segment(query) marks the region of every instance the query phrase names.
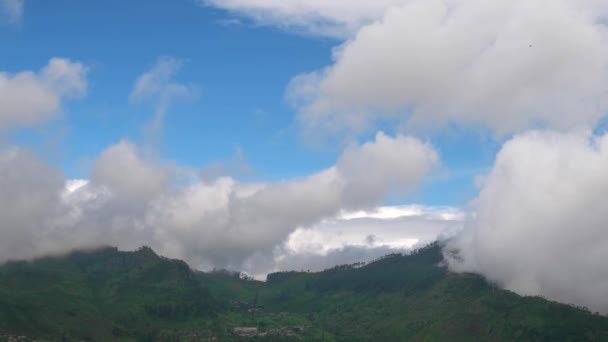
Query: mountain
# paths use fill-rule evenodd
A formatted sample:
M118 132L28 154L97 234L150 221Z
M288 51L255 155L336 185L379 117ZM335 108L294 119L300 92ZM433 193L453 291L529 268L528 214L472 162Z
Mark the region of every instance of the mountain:
M223 271L204 273L191 270L184 262L160 257L147 247L134 252L122 252L112 248L73 253L64 257L45 258L30 262L10 262L0 268L0 336L7 338L18 335L47 340L156 341L236 341L249 339L275 341L410 341L480 340L503 341L608 341L608 318L574 307L535 297L522 297L496 287L475 275L450 273L443 267L440 246L434 244L409 255L389 255L368 264L341 265L319 273L287 272L271 274L265 283L242 278L240 274Z
M145 247L135 252L121 252L114 248L106 248L88 252L76 252L62 258L45 258L30 262L10 262L0 268L0 331L53 339L106 340L128 337L141 340L156 336L162 327L193 317L209 317L217 312L217 304L208 290L201 285L185 262L158 257L150 248Z

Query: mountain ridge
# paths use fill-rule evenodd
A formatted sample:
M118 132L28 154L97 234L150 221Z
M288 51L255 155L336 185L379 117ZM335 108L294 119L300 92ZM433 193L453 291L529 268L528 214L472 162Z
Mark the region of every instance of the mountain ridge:
M199 341L208 340L235 341L248 339L234 332L240 327L255 328L258 340L355 341L445 340L550 341L608 340L608 318L571 306L553 302L537 297L523 297L500 289L474 274L454 274L442 266L441 246L435 243L409 254L391 254L366 264L341 265L319 272L280 272L269 274L266 282L240 278L240 274L220 271L208 273L192 270L185 262L162 257L146 246L132 252L123 252L113 247L73 252L65 256L42 258L30 262L12 261L0 266L0 337L15 334L50 340L127 341Z

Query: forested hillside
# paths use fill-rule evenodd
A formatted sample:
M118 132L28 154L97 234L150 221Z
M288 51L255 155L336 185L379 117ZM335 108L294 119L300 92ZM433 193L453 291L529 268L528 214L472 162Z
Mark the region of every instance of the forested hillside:
M88 252L76 252L64 257L39 259L33 262L11 262L0 267L0 334L4 339L25 336L26 340L157 341L220 341L245 340L370 341L436 340L551 341L608 340L608 318L573 307L537 298L525 298L497 288L475 275L451 274L441 265L442 257L440 247L435 244L409 255L389 255L372 263L338 266L319 273L289 272L271 274L266 282L243 279L238 274L224 271L208 273L194 272L184 262L162 258L146 247L134 252L121 252L112 247ZM234 329L239 327L250 328L246 334Z

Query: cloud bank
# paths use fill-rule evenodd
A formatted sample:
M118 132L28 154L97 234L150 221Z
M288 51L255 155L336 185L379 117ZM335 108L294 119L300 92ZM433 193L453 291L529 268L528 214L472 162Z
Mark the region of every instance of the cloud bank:
M494 130L498 135L525 130L531 127L543 127L562 130L595 125L608 109L606 96L608 81L608 37L605 22L606 6L598 2L558 0L523 1L501 0L491 2L479 0L412 0L388 9L381 20L361 28L354 37L335 49L333 64L322 70L297 76L290 87L289 97L300 108L302 122L313 129L324 128L332 132L344 130L364 131L384 120L405 124L439 125L453 122L475 126L480 125Z
M16 126L29 126L41 123L50 119L61 113L61 104L64 99L76 98L84 96L87 90L87 82L86 77L87 69L83 64L60 58L53 58L39 72L25 71L14 74L0 72L0 128Z
M479 197L473 202L476 218L467 223L464 231L448 244L446 254L453 270L480 273L499 285L523 295L537 295L562 302L577 304L604 313L608 313L608 272L605 262L608 252L608 229L606 222L608 183L608 135L595 136L582 133L560 133L542 131L523 134L515 137L504 145L497 157L496 163L484 182Z
M412 190L438 163L438 156L432 147L416 139L402 136L390 137L378 132L376 140L347 149L334 166L304 178L274 183L248 184L225 176L206 183L198 177L187 182L177 182L177 166L145 158L134 144L124 141L108 148L94 163L89 181L67 182L61 174L22 149L14 148L4 151L0 163L0 177L4 191L0 193L1 216L8 218L1 223L0 260L30 258L51 253L61 253L71 249L104 245L114 245L124 249L134 249L143 244L149 245L161 254L170 257L184 259L196 268L226 267L234 269L249 268L263 274L264 268L252 261L268 263L268 269L274 269L273 252L298 228L311 227L346 210L361 210L375 207L392 192L402 195ZM352 159L353 154L362 155L364 159ZM368 170L366 178L361 170Z

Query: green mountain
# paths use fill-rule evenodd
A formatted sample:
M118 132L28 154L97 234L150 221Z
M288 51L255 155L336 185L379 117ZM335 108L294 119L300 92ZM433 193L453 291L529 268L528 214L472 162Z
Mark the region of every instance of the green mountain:
M58 340L141 341L236 341L253 339L263 341L447 341L604 341L608 340L608 318L578 308L549 301L536 297L523 297L497 288L475 275L452 274L440 266L442 259L440 247L435 244L409 255L390 255L368 264L343 265L319 273L289 272L270 274L266 283L243 279L238 274L225 271L206 273L192 271L184 262L162 258L146 247L134 252L121 252L112 247L88 252L76 252L62 258L46 258L30 262L11 262L0 267L0 340L24 336L28 339Z
M0 331L50 339L111 340L127 336L136 339L155 337L162 328L191 317L208 317L217 312L217 304L208 290L200 284L196 276L184 262L159 257L150 249L145 247L135 252L120 252L114 248L107 248L89 252L77 252L63 258L46 258L31 262L11 262L0 268Z

